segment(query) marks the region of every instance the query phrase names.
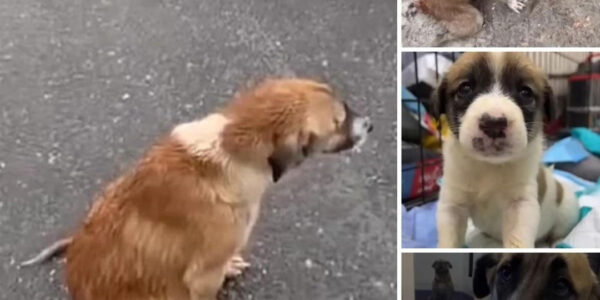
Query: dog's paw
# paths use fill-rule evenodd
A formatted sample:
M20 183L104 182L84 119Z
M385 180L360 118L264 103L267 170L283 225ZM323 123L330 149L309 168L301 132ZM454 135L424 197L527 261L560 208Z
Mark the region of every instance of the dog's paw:
M526 5L527 0L508 0L507 4L511 10L515 11L516 13L520 13L520 12Z
M241 275L244 270L249 267L250 267L250 264L244 260L241 256L237 255L235 255L230 259L225 268L225 273L226 277L230 277L228 278L235 277Z

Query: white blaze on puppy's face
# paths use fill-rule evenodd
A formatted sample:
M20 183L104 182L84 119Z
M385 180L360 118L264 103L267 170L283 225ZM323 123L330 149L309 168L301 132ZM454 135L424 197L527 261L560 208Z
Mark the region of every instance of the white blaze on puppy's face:
M527 130L521 109L509 96L501 92L500 87L494 87L491 92L479 95L469 106L461 120L459 131L459 140L462 146L470 152L474 156L482 160L493 162L501 162L509 160L515 155L521 152L527 145Z

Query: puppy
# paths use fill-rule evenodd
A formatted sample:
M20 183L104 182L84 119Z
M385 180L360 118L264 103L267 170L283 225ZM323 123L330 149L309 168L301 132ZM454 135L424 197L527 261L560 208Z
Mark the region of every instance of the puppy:
M504 247L533 247L536 241L553 242L565 236L574 226L578 219L578 204L573 193L568 187L555 180L550 171L540 165L543 148L543 114L553 116L552 92L545 76L525 55L518 53L465 53L451 67L441 81L433 97L436 115L446 113L451 134L444 140L443 151L445 172L440 194L437 216L439 247L464 247L468 217L484 233L502 243Z
M449 270L453 267L448 261L442 260L436 260L432 266L435 270L435 275L434 280L432 286L432 295L428 300L450 300L454 299L454 288Z
M592 270L585 254L575 253L506 253L502 254L488 254L482 257L477 261L473 279L473 289L476 297L481 298L488 296L495 300L514 299L534 299L557 300L572 299L587 300L600 299L600 288L596 275Z
M345 104L336 98L329 86L314 81L301 79L276 79L263 82L253 89L241 94L222 110L199 120L179 125L167 136L158 141L132 169L106 187L96 200L84 223L70 240L66 239L61 245L66 249L66 282L71 295L74 300L215 299L225 277L238 275L249 265L240 255L246 244L257 219L264 191L290 168L298 165L308 157L320 153L333 153L351 148L362 141L373 127L368 118L358 116Z
M448 32L442 36L438 37L435 43L440 45L455 39L465 38L474 35L482 29L483 23L483 17L480 11L472 4L472 0L416 0L415 5L419 10L441 22ZM498 0L506 3L510 9L518 13L525 7L526 0Z

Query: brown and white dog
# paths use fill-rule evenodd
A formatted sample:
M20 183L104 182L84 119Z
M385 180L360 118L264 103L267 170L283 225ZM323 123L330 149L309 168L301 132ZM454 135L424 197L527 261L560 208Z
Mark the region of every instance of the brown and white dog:
M488 254L478 259L473 279L473 290L476 297L481 298L488 296L493 300L526 299L565 300L589 300L600 299L600 286L595 273L592 269L586 255L579 253L507 253L503 254ZM593 256L598 254L588 254Z
M365 139L372 126L368 118L358 116L344 103L336 98L329 86L314 81L301 79L274 79L265 81L254 88L241 94L222 110L199 120L179 125L167 136L157 142L131 170L110 184L96 200L84 223L72 238L57 243L49 252L67 247L66 273L68 290L76 300L214 299L226 276L236 276L250 265L239 256L247 242L258 216L262 196L266 189L288 169L297 165L312 154L337 152L351 148Z
M553 115L552 92L545 76L523 53L481 53L464 53L450 68L441 81L433 97L438 115L442 113L446 114L451 133L444 141L443 149L444 161L444 174L437 214L438 247L464 247L468 217L472 219L474 225L485 234L502 243L504 247L533 248L536 241L553 243L568 234L578 220L578 205L574 194L568 187L555 180L549 170L540 164L543 150L543 115Z
M415 0L415 5L417 9L441 22L448 32L444 35L437 38L435 44L439 45L452 40L469 37L474 35L482 29L483 23L483 17L481 13L473 4L473 0ZM525 7L526 0L498 0L506 3L511 10L518 13Z

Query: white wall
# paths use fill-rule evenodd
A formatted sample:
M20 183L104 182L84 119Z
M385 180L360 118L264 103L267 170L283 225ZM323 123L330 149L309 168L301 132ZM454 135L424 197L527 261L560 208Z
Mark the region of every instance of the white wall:
M402 253L402 273L401 280L402 278L401 293L401 300L415 300L415 288L414 265L414 255L411 253Z

